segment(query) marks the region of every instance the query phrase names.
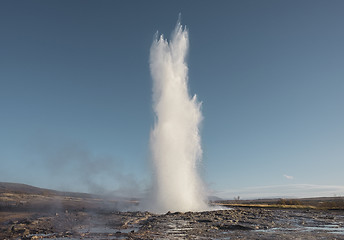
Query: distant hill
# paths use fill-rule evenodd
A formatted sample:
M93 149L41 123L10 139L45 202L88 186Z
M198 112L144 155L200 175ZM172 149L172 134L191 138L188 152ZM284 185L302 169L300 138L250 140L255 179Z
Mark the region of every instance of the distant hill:
M30 185L18 183L0 182L0 194L4 193L23 194L30 194L34 195L51 196L49 197L56 196L64 197L83 198L93 198L110 199L118 201L138 201L141 199L137 198L133 198L121 197L113 195L104 195L85 193L71 192L67 192L48 189L36 187Z
M48 193L52 195L56 195L56 191L52 190L45 189L32 186L24 184L16 183L0 182L0 193L17 193L34 194L38 194L40 195L45 193L46 194Z
M26 194L33 194L37 195L54 196L59 196L76 197L80 197L85 198L94 196L94 195L86 193L65 192L48 189L36 187L30 185L18 183L0 182L0 193L5 193Z
M27 212L43 211L63 212L71 209L83 211L86 209L94 211L101 209L108 211L114 211L120 209L125 209L138 204L138 199L120 197L114 196L89 194L87 193L65 192L42 188L32 186L25 184L16 183L0 182L0 211L16 212L21 211Z

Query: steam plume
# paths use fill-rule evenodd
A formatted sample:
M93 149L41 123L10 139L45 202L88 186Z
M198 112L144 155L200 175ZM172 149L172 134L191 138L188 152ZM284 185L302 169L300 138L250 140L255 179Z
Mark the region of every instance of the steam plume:
M197 101L196 95L191 98L188 91L188 68L186 62L186 57L189 45L188 32L185 27L182 27L180 21L178 21L170 41L164 39L163 35L156 37L152 44L150 52L150 68L153 81L153 108L156 115L155 124L151 134L150 142L154 173L153 193L149 209L157 212L176 211L197 211L206 210L208 207L205 200L205 196L202 182L197 171L197 165L201 161L202 153L199 130L199 126L202 120L201 107L201 103Z

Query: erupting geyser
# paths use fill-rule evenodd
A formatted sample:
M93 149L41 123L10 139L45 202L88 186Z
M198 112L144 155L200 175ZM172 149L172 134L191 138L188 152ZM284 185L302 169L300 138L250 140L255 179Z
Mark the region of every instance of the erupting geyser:
M178 21L170 41L164 39L162 34L159 38L158 34L151 47L150 54L150 68L153 81L153 107L156 115L154 127L151 133L150 145L154 170L153 188L153 192L149 201L149 209L156 212L179 211L198 211L207 210L208 208L202 182L198 174L197 164L201 161L202 153L199 130L199 126L202 119L201 109L201 103L197 101L196 95L191 98L188 91L188 68L186 62L186 57L189 43L187 30L181 26L180 21Z

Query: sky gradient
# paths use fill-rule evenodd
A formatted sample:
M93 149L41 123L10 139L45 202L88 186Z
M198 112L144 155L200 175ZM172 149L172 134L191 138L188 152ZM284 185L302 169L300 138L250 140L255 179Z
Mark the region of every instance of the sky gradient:
M169 38L181 12L183 24L189 29L190 47L188 58L190 95L196 94L202 103L203 116L202 133L203 159L201 173L211 193L228 199L238 195L244 198L278 196L323 196L344 195L344 29L343 1L141 1L11 1L0 1L0 181L27 183L36 186L64 190L93 192L114 191L119 194L136 194L149 186L150 179L149 152L149 135L153 124L152 95L152 81L149 70L149 51L156 31Z

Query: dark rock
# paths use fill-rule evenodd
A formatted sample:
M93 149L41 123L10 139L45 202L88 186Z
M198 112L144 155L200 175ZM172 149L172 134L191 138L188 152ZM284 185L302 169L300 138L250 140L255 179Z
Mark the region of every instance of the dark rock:
M218 227L218 229L230 231L235 230L253 230L253 228L237 224L235 225L220 225L216 226Z
M200 219L198 220L197 221L197 222L206 223L210 223L213 221L209 219Z

